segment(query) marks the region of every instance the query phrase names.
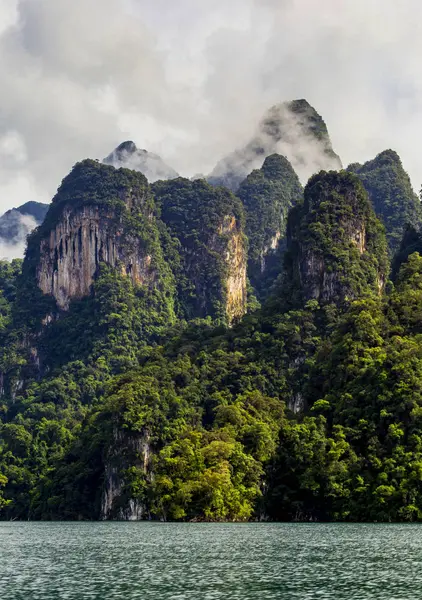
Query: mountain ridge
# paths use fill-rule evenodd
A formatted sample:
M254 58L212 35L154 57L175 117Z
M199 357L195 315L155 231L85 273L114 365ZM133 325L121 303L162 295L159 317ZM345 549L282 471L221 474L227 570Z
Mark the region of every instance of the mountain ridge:
M388 150L365 166L352 165L349 170L317 170L303 188L287 156L263 151L257 168L246 174L236 196L227 188L180 177L150 183L142 172L87 159L79 162L63 180L41 225L29 235L25 261L0 261L0 518L19 520L63 520L252 521L422 521L420 470L422 459L422 245L417 212L397 155ZM340 165L327 141L325 123L300 100L294 106L304 148L297 147L296 159L309 156L308 135L331 164ZM283 127L277 109L266 121L270 149ZM403 237L399 252L393 261L391 241ZM413 221L402 237L403 213Z

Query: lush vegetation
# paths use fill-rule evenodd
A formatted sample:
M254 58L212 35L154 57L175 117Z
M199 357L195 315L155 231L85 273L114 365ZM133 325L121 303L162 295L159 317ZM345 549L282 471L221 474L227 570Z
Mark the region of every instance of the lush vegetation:
M269 280L274 280L280 272L281 262L281 253L285 250L287 218L290 208L302 200L303 194L302 187L295 172L286 158L276 154L266 158L261 169L254 170L241 184L237 193L244 206L246 219L246 226L245 230L249 240L248 257L248 275L255 290L262 297L267 294L269 286Z
M385 226L391 257L399 249L404 231L408 225L418 227L421 223L422 215L420 201L414 192L408 175L403 168L400 158L394 150L387 150L382 152L374 159L367 162L362 165L357 163L349 166L348 170L358 175L366 189L368 193L376 213Z
M147 205L162 266L163 287L153 290L134 284L118 270L101 264L90 296L73 302L68 310L40 326L41 315L54 314L54 299L42 296L29 276L36 268L36 248L44 229L33 234L21 277L19 262L0 264L0 290L2 394L0 408L0 510L3 518L62 519L122 518L138 507L143 518L174 520L245 520L261 518L292 520L422 520L422 255L418 253L419 234L409 231L393 273L393 282L389 280L385 235L361 183L353 173L321 173L310 179L303 198L288 213L285 255L277 254L280 274L262 308L251 312L230 329L218 311L223 277L227 276L219 259L222 247L209 245L234 222L243 223L242 202L223 189L181 179L155 184L152 192L143 181L142 206ZM271 173L255 172L250 178L261 215L249 229L251 253L265 241L274 205L291 192L278 188ZM120 196L114 197L105 188L102 196L120 219L128 219L131 236L147 235L142 215L120 211ZM192 275L204 275L205 309L196 313L198 287L191 287ZM174 305L173 319L163 309L170 297ZM70 188L67 201L52 210L59 212L73 199ZM284 162L276 157L266 163L278 167ZM88 200L81 182L81 203ZM116 177L126 177L126 170L116 170Z
M284 287L292 297L298 291L304 300L315 298L325 303L330 302L339 307L341 303L382 288L387 270L386 244L383 227L376 218L364 188L356 176L343 172L330 172L326 174L319 174L312 176L306 187L303 205L298 205L291 213L288 230L289 246L287 259L291 268L285 278Z
M230 237L238 232L243 246L244 214L242 205L238 198L223 187L213 187L202 179L192 181L182 178L172 180L157 182L152 186L159 216L167 227L172 241L168 246L172 250L169 259L173 264L178 290L179 309L182 317L186 319L211 317L216 320L223 323L227 321L227 282L229 266L226 259Z

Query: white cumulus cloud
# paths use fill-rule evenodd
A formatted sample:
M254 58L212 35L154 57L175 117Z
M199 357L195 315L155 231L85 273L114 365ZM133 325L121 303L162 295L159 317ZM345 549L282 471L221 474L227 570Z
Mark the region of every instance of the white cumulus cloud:
M293 98L306 98L326 120L335 150L345 163L367 160L389 146L399 152L416 188L422 181L419 146L422 135L422 34L422 3L418 0L333 0L214 0L210 3L183 0L0 0L0 85L2 92L0 107L0 212L29 200L48 201L73 164L84 157L102 158L124 139L133 139L138 146L161 155L164 161L186 176L210 171L220 158L245 143L251 136L261 116L269 106Z

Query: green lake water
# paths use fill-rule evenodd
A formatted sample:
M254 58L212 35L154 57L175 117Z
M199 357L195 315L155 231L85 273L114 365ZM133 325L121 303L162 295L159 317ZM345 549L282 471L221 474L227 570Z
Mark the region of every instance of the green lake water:
M172 600L255 600L286 599L311 600L422 599L422 525L287 524L172 524L150 523L40 523L0 522L0 600L80 600L84 599L107 600L119 599Z

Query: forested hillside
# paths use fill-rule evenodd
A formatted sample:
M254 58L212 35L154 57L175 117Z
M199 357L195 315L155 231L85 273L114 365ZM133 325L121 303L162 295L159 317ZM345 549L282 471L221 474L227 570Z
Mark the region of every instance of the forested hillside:
M395 153L387 151L368 164L314 174L303 189L287 157L271 153L239 184L237 193L201 180L178 178L150 183L141 172L88 160L77 163L62 182L42 224L29 237L25 259L0 263L0 517L6 519L317 520L422 521L422 237L419 231L420 205ZM325 155L337 160L327 142L325 125L314 114L308 134L322 140ZM309 105L298 104L296 108L309 126Z
M384 224L391 256L399 249L406 226L410 224L420 226L422 218L421 208L419 199L413 190L409 177L403 167L399 156L391 149L380 153L376 158L361 165L357 163L349 166L348 170L357 174L365 186L377 215Z

